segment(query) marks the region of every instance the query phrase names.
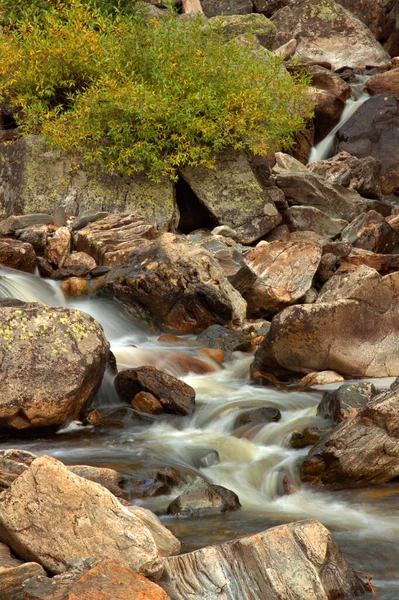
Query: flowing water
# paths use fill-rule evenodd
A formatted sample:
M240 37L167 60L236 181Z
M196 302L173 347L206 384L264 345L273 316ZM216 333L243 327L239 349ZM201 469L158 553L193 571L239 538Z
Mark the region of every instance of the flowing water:
M10 439L2 441L0 448L18 447L40 454L47 453L69 464L87 464L112 467L129 476L153 467L176 466L191 473L199 473L209 481L233 490L238 494L243 509L233 513L191 520L164 517L166 525L182 540L185 551L262 530L274 525L305 518L316 518L331 529L350 562L355 568L374 576L373 583L381 600L397 600L399 596L399 485L394 484L353 491L328 492L302 487L290 495L280 495L282 474L288 474L293 481L297 481L297 467L307 450L292 450L286 446L287 435L291 430L322 422L316 416L316 408L322 392L284 392L252 385L248 378L248 369L253 357L239 352L225 366L205 375L187 375L183 379L195 388L197 396L197 410L191 418L175 417L155 423L139 424L127 420L122 427L94 428L73 423L52 436L30 439ZM164 368L169 356L180 352L195 354L199 350L186 339L181 346L160 344L153 338L145 336L139 326L124 316L116 302L95 299L67 302L56 283L0 267L0 297L19 298L26 301L40 301L53 306L66 305L78 308L92 315L102 324L121 369L150 363ZM269 406L279 408L283 418L278 422L234 431L234 421L243 408ZM109 410L119 402L107 377L95 400L96 405ZM197 470L193 465L199 453L208 449L217 450L221 458L218 464ZM162 513L174 495L140 502L149 508ZM377 386L386 388L390 380L377 380Z

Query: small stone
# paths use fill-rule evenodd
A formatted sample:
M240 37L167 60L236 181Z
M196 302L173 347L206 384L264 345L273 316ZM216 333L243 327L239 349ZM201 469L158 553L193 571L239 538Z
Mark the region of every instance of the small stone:
M74 297L87 295L89 292L89 287L88 283L85 279L78 277L72 277L62 282L62 289L66 297Z

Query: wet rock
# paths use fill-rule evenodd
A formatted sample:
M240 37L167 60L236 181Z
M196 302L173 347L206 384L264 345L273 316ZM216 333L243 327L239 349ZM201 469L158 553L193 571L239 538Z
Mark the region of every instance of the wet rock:
M71 277L67 279L62 283L62 291L64 292L65 296L73 298L73 297L86 296L89 292L89 286L87 280L80 277Z
M317 427L307 427L302 431L292 431L288 439L288 444L291 448L298 449L302 449L308 446L312 446L317 443L320 439L322 434L320 429Z
M324 385L344 381L344 377L338 373L334 371L329 370L325 371L313 372L309 373L305 376L299 381L299 385L303 385L312 387L313 386Z
M128 509L131 513L141 520L144 525L149 529L155 541L158 552L162 557L166 557L175 555L180 553L181 547L181 542L165 527L157 516L149 510L138 506L129 506Z
M309 92L311 95L315 103L314 113L315 131L315 144L319 143L333 128L339 121L345 105L344 101L339 98L332 93L326 90L320 90L316 88L310 88Z
M163 234L146 249L136 252L132 258L130 266L113 270L102 278L97 279L92 288L93 293L103 293L119 299L138 315L149 327L165 329L171 333L184 334L199 333L211 325L216 324L241 323L245 317L246 304L239 292L229 283L220 266L208 251L172 234Z
M346 82L337 74L332 72L328 69L317 65L314 65L309 68L311 75L311 85L316 88L327 91L344 102L351 96L351 86Z
M231 152L225 152L219 156L214 169L202 167L187 167L182 170L182 176L196 195L198 199L208 210L215 221L219 225L227 225L236 232L236 240L243 244L249 244L257 240L266 234L279 224L281 217L274 204L274 202L283 195L276 187L270 187L262 190L252 170L248 159L243 153ZM266 21L262 15L251 15L252 18L257 16Z
M255 35L260 44L269 50L272 49L275 38L276 29L272 22L262 14L256 14L251 12L251 14L243 15L226 15L213 17L208 22L208 26L215 27L219 30L222 30L225 36L231 39L250 33Z
M343 67L364 68L368 66L380 66L386 64L389 60L389 56L375 39L373 35L367 27L353 15L333 0L295 0L273 14L272 21L277 29L275 48L294 37L298 42L297 55L304 56L318 62L327 62L331 64L334 71Z
M207 348L203 348L200 352L208 358L210 358L210 359L218 364L222 364L224 362L225 358L223 351L216 349Z
M182 475L174 469L170 467L166 467L158 470L147 471L144 478L138 480L129 486L129 491L133 498L146 498L169 494L175 487L180 487L185 483L189 482L186 475Z
M366 587L345 560L337 544L327 529L320 522L308 520L272 528L261 533L199 550L166 560L164 573L159 583L170 595L174 600L222 600L242 600L246 599L257 600L284 598L290 598L322 600L360 595L366 592Z
M168 507L168 514L184 517L198 517L208 515L217 514L237 510L241 506L235 493L221 486L211 485L200 477L196 477L188 486L181 495L176 498Z
M66 308L51 308L39 303L29 303L19 307L0 307L0 352L2 356L2 368L0 374L0 384L2 391L0 403L0 426L16 429L24 429L29 427L60 426L67 418L76 419L80 415L100 385L106 365L109 348L102 329L92 317L80 311Z
M330 217L319 209L309 206L292 206L289 210L298 225L298 229L302 231L314 231L320 235L332 238L337 237L348 224L347 220L341 219L337 219Z
M25 581L33 577L46 575L44 569L38 564L34 562L28 562L17 566L6 568L0 568L0 597L4 600L18 600L23 598L23 585Z
M266 371L271 368L282 367L292 371L305 373L316 370L333 370L347 377L385 377L399 374L397 315L398 308L399 272L382 277L375 271L370 274L366 273L364 278L358 278L347 286L347 298L327 302L318 300L315 304L299 305L287 308L274 317L269 334L257 351L251 372Z
M382 165L381 161L372 156L367 156L363 158L359 158L351 155L344 151L327 160L317 161L312 163L307 166L308 170L321 176L329 183L336 184L355 190L362 196L366 198L377 199L381 199L381 187L380 182Z
M209 18L218 15L236 15L252 13L253 7L251 0L202 0L201 5L204 12L205 16Z
M53 574L65 571L67 561L74 558L87 557L109 557L118 561L124 566L140 573L157 576L163 571L153 536L143 522L132 514L105 488L71 473L62 463L50 457L45 456L35 459L29 469L17 478L10 488L0 495L0 537L23 558L35 559Z
M53 265L57 267L62 268L71 250L71 243L72 239L70 230L66 227L60 227L55 232L53 236L48 238L47 245L43 256Z
M0 239L0 264L4 265L8 267L31 273L35 270L36 264L36 254L31 244L13 239Z
M254 424L276 422L281 419L281 414L279 409L271 407L260 407L246 410L240 413L236 419L234 423L234 429L248 424Z
M97 267L89 271L88 275L86 275L90 278L94 278L102 276L108 273L111 269L110 267L106 266L100 266L102 267Z
M6 219L0 222L0 236L6 236L13 235L18 230L24 229L32 226L43 225L49 225L51 222L51 216L47 214L37 213L33 214L19 215L11 215Z
M341 239L350 243L354 246L378 253L391 253L396 254L399 249L399 235L380 214L372 210L366 213L361 214L348 225L341 233Z
M148 392L153 395L158 399L163 408L163 412L180 415L189 415L193 414L195 407L195 391L190 386L174 377L154 367L148 366L119 372L115 379L115 387L122 401L131 402L139 392Z
M30 227L23 229L16 230L15 235L21 242L25 242L31 244L35 251L43 252L47 243L48 225L35 225Z
M399 101L392 96L384 95L379 95L368 99L340 129L337 134L336 152L346 151L360 159L371 156L382 162L381 181L381 188L384 195L396 194L399 190Z
M198 358L189 354L181 352L167 352L164 357L157 361L157 364L160 368L177 377L182 377L190 373L195 373L201 375L214 372L217 368L214 362L207 360Z
M163 407L160 401L152 394L148 392L142 391L135 395L131 402L132 408L140 412L156 415L157 414L163 414Z
M322 399L317 409L317 414L327 419L331 419L335 423L339 423L344 420L355 416L365 405L369 401L378 393L375 387L372 383L364 382L348 385L341 385L338 389L331 392L324 392Z
M148 246L150 241L156 238L159 234L157 230L148 220L136 213L122 213L110 215L101 220L91 223L79 230L76 236L75 245L78 252L84 252L90 255L99 265L112 266L125 265L129 264L132 254Z
M54 270L53 268L48 261L44 258L39 256L38 258L37 256L37 265L40 276L44 278L50 278L53 274Z
M261 242L252 250L245 255L245 260L258 276L258 280L245 295L248 305L248 315L253 317L260 316L267 316L277 312L286 306L294 303L300 299L310 288L321 258L322 253L321 246L311 241L291 241L285 242Z
M70 600L74 599L85 600L111 600L159 600L170 600L169 596L157 585L145 577L123 566L118 562L110 558L104 558L92 567L82 573L78 571L67 579L65 575L61 576L56 576L53 580L41 578L35 578L24 585L24 600Z
M196 338L198 342L207 346L211 349L215 349L223 351L228 358L234 351L248 351L250 347L249 337L244 333L237 331L218 325L211 325Z
M363 486L391 481L399 475L399 466L398 455L399 451L398 430L398 389L394 388L375 396L351 418L347 418L317 445L313 448L301 467L301 478L313 484L335 485L340 487Z
M349 222L361 213L373 209L377 211L381 204L375 200L363 198L354 190L350 190L339 185L329 183L319 176L309 172L303 172L289 173L278 173L276 180L278 187L283 190L287 199L294 205L309 206L320 210L329 216L336 219L343 219Z

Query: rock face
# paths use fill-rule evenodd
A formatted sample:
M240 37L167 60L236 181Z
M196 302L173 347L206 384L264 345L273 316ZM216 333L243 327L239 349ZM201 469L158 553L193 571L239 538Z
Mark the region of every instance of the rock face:
M33 557L53 574L65 571L67 562L74 558L107 556L118 561L122 565L139 573L156 576L162 572L162 566L153 536L141 520L132 514L105 488L71 473L62 463L45 455L33 461L29 469L17 478L10 488L0 495L0 536L20 556L30 561Z
M84 252L91 256L99 265L116 266L128 264L133 253L148 246L150 241L158 237L158 231L147 219L136 213L122 213L108 216L98 221L89 224L76 233L76 251Z
M215 170L202 167L191 168L187 167L182 170L182 176L189 185L199 200L208 210L216 224L228 226L235 230L239 242L245 244L252 243L273 229L281 221L281 217L273 203L282 197L281 192L273 186L262 190L252 170L248 160L243 153L225 152L216 160Z
M382 162L381 183L382 193L388 195L397 193L399 189L399 102L395 97L386 95L378 95L367 100L343 126L337 134L336 152L345 151L361 159L371 155Z
M306 373L315 370L333 370L345 376L380 377L399 375L398 330L398 309L399 272L382 277L375 271L373 275L348 286L348 292L345 299L291 307L287 308L273 318L269 333L257 352L253 366L253 372L279 367L298 372Z
M174 600L266 600L280 600L284 598L295 600L331 600L335 598L357 596L366 592L366 588L345 560L337 544L325 527L318 522L309 520L275 527L261 533L215 546L203 548L194 552L167 559L165 563L165 571L159 583Z
M199 333L211 325L216 324L241 323L246 316L246 304L242 297L228 281L219 265L208 251L172 234L163 234L147 248L136 253L132 258L130 266L113 270L103 277L97 279L92 288L93 293L106 293L121 300L139 315L141 319L151 327L182 334Z
M0 402L0 425L20 429L30 427L59 426L68 418L77 418L97 390L101 382L108 356L109 346L101 327L93 318L80 311L66 308L50 308L39 303L29 303L16 307L2 305L0 309L0 354L2 358L2 366L0 374L1 397Z
M191 386L164 372L151 366L138 367L140 368L122 371L115 377L115 387L121 399L130 402L141 392L147 392L153 395L159 402L164 413L168 413L182 415L189 415L193 414L195 407L195 391Z
M12 268L31 273L35 270L36 264L36 254L31 244L29 243L13 239L0 239L0 264Z
M349 222L353 220L359 213L373 209L377 210L380 204L379 202L363 198L354 190L350 190L338 185L329 183L322 178L315 174L307 172L301 172L291 173L279 173L276 178L278 187L283 191L287 199L296 205L309 206L320 210L329 216L333 218L343 219Z
M174 229L178 222L178 214L173 183L167 179L155 184L142 174L129 177L111 176L103 173L94 175L81 170L73 171L70 159L59 151L48 149L43 138L39 136L29 135L16 140L10 145L0 144L0 213L8 215L44 211L52 213L57 205L63 204L69 214L77 214L87 208L96 208L113 212L136 211L145 216L153 223L163 229Z
M298 40L297 55L308 57L315 61L330 63L335 71L343 67L363 68L367 66L378 66L386 64L390 58L367 27L353 15L333 0L294 0L274 14L272 20L277 29L275 48L294 37Z
M252 316L262 316L274 313L286 306L292 304L304 296L310 288L321 258L322 250L319 245L309 240L301 241L275 242L268 243L264 242L259 243L256 248L248 252L245 256L246 263L258 274L258 279L245 296L248 304L248 313Z
M345 420L317 445L312 449L301 467L301 478L313 484L337 485L341 487L362 486L381 483L390 481L399 475L398 405L399 393L396 382L390 390L373 397L354 417Z

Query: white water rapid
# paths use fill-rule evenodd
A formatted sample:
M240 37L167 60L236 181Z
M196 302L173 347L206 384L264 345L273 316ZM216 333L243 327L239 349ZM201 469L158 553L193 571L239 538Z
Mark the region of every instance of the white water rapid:
M111 467L128 474L154 467L179 466L190 472L199 472L211 482L231 489L238 494L242 507L239 511L214 517L187 520L165 517L166 523L182 541L184 551L257 531L285 522L309 517L318 519L331 529L354 568L374 575L373 583L381 600L397 600L399 596L399 485L394 484L354 491L326 492L304 486L290 495L280 495L282 475L288 473L293 481L297 481L297 466L308 450L293 450L285 446L286 435L294 429L321 422L315 415L321 392L284 392L251 384L248 378L248 369L253 356L239 353L222 368L205 375L188 375L183 379L195 388L197 396L197 410L191 418L174 418L154 424L135 424L127 422L119 428L91 428L75 423L52 436L30 439L2 439L0 448L18 447L40 454L47 453L69 464L88 464ZM42 280L37 277L0 267L0 297L18 298L27 301L40 301L50 305L70 305L89 313L101 323L121 368L149 364L164 365L169 353L181 352L193 354L199 350L192 346L160 345L155 338L146 337L139 327L122 314L118 303L96 299L66 302L57 283ZM279 422L237 430L233 435L233 422L243 407L268 406L279 408L283 417ZM193 459L199 450L216 449L220 456L220 464L198 470L193 465ZM117 405L118 401L110 381L106 379L95 401L97 405ZM173 497L162 497L141 502L149 508L162 512ZM389 380L376 380L377 387L388 386Z

